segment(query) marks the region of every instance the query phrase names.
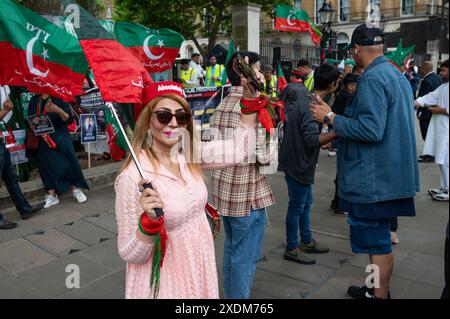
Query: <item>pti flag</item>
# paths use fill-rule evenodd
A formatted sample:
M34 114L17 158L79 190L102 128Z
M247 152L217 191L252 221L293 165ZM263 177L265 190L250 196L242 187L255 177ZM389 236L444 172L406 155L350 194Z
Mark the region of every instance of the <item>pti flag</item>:
M235 46L234 41L235 40L231 39L228 49L228 50L225 62L225 67L226 67L229 61L234 54L235 54L236 50ZM222 85L226 85L228 81L227 73L225 69L225 72L223 72L221 81Z
M285 5L277 5L276 9L275 26L275 30L283 31L288 32L310 32L312 40L316 45L320 43L320 41L322 34L312 22L311 22L307 12L303 10L301 10Z
M278 94L280 94L287 86L287 82L282 70L281 64L278 64Z
M116 40L131 52L142 64L149 73L159 73L172 68L177 57L182 43L185 39L182 35L172 30L164 28L162 29L150 29L139 24L124 22L114 22L113 32ZM100 21L103 26L111 31L111 22L107 21Z
M111 158L114 160L120 160L125 157L127 148L127 144L123 135L119 127L118 120L117 118L113 117L109 108L105 106L104 110L105 114L105 130L107 138L107 142L109 146Z
M0 0L0 85L25 86L32 92L48 94L66 101L73 101L75 96L83 93L83 84L88 65L77 38L65 30L41 16L11 0Z
M79 39L79 41L91 68L103 99L108 102L129 103L135 103L140 104L142 101L142 89L152 81L148 73L139 61L125 47L115 40L114 35L105 30L94 17L93 17L73 0L60 0L66 8L72 8L76 7L78 15L74 21L77 25L73 27Z

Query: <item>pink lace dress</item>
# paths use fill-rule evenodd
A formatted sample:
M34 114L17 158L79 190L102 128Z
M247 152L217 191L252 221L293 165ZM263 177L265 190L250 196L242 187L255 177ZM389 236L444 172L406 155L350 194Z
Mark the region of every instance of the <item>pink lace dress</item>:
M207 188L201 177L195 177L189 172L183 156L179 155L180 168L184 181L176 177L161 164L156 172L147 157L142 154L140 160L144 172L156 187L165 205L165 226L168 236L167 250L160 276L160 287L158 299L219 298L217 272L212 234L204 209L207 199ZM135 166L132 164L117 177L115 184L116 198L116 217L118 225L118 250L122 259L127 262L126 271L126 298L139 299L152 298L153 294L149 286L151 270L153 245L144 243L136 237L137 223L142 211L139 201L140 193L137 187L140 177Z

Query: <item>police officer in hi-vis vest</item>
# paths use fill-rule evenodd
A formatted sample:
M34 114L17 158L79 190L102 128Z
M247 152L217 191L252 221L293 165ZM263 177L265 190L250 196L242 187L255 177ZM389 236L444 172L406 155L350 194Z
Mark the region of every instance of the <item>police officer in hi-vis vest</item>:
M222 86L221 79L222 79L222 75L224 71L224 66L219 64L217 64L217 59L215 55L211 55L209 59L210 64L211 65L207 67L206 71L206 75L205 86L214 86L218 87Z
M192 88L196 86L197 82L197 71L189 65L190 59L184 59L182 60L181 61L181 76L182 84L183 88Z

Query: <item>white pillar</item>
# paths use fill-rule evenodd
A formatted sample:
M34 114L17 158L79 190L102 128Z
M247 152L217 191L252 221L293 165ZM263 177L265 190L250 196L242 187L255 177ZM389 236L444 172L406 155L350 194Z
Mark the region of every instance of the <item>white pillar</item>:
M251 51L259 53L260 49L260 25L261 5L253 4L246 5L232 5L232 14L233 36L235 41L235 45L242 51Z

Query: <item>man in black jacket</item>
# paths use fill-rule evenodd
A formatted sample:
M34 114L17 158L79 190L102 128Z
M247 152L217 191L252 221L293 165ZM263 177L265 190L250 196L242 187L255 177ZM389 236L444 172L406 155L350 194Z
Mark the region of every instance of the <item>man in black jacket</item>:
M290 110L294 108L297 104L300 97L304 97L304 91L305 87L302 82L301 77L302 77L301 73L297 70L293 70L290 75L288 84L286 88L280 93L279 98L280 100L284 101L285 105L285 118L284 129L286 130L289 114Z
M316 260L307 253L327 253L329 249L315 241L312 237L310 227L310 209L313 201L312 190L311 186L314 182L315 171L321 146L330 143L336 136L333 131L321 135L319 124L314 119L310 110L308 91L305 86L301 85L298 90L295 105L288 110L288 124L279 154L279 169L285 172L285 177L288 188L289 204L286 219L286 231L287 245L284 255L285 259L304 264L314 264ZM315 85L314 90L322 99L336 89L339 73L335 66L323 64L315 71L314 78ZM301 242L298 239L298 233L300 227Z
M420 72L423 77L419 90L418 97L421 97L437 89L442 83L441 78L433 70L433 65L431 61L426 61L422 63L420 68ZM432 114L427 107L419 107L417 110L417 116L419 120L422 138L425 141L428 129ZM422 155L418 162L434 162L434 157L427 155Z

